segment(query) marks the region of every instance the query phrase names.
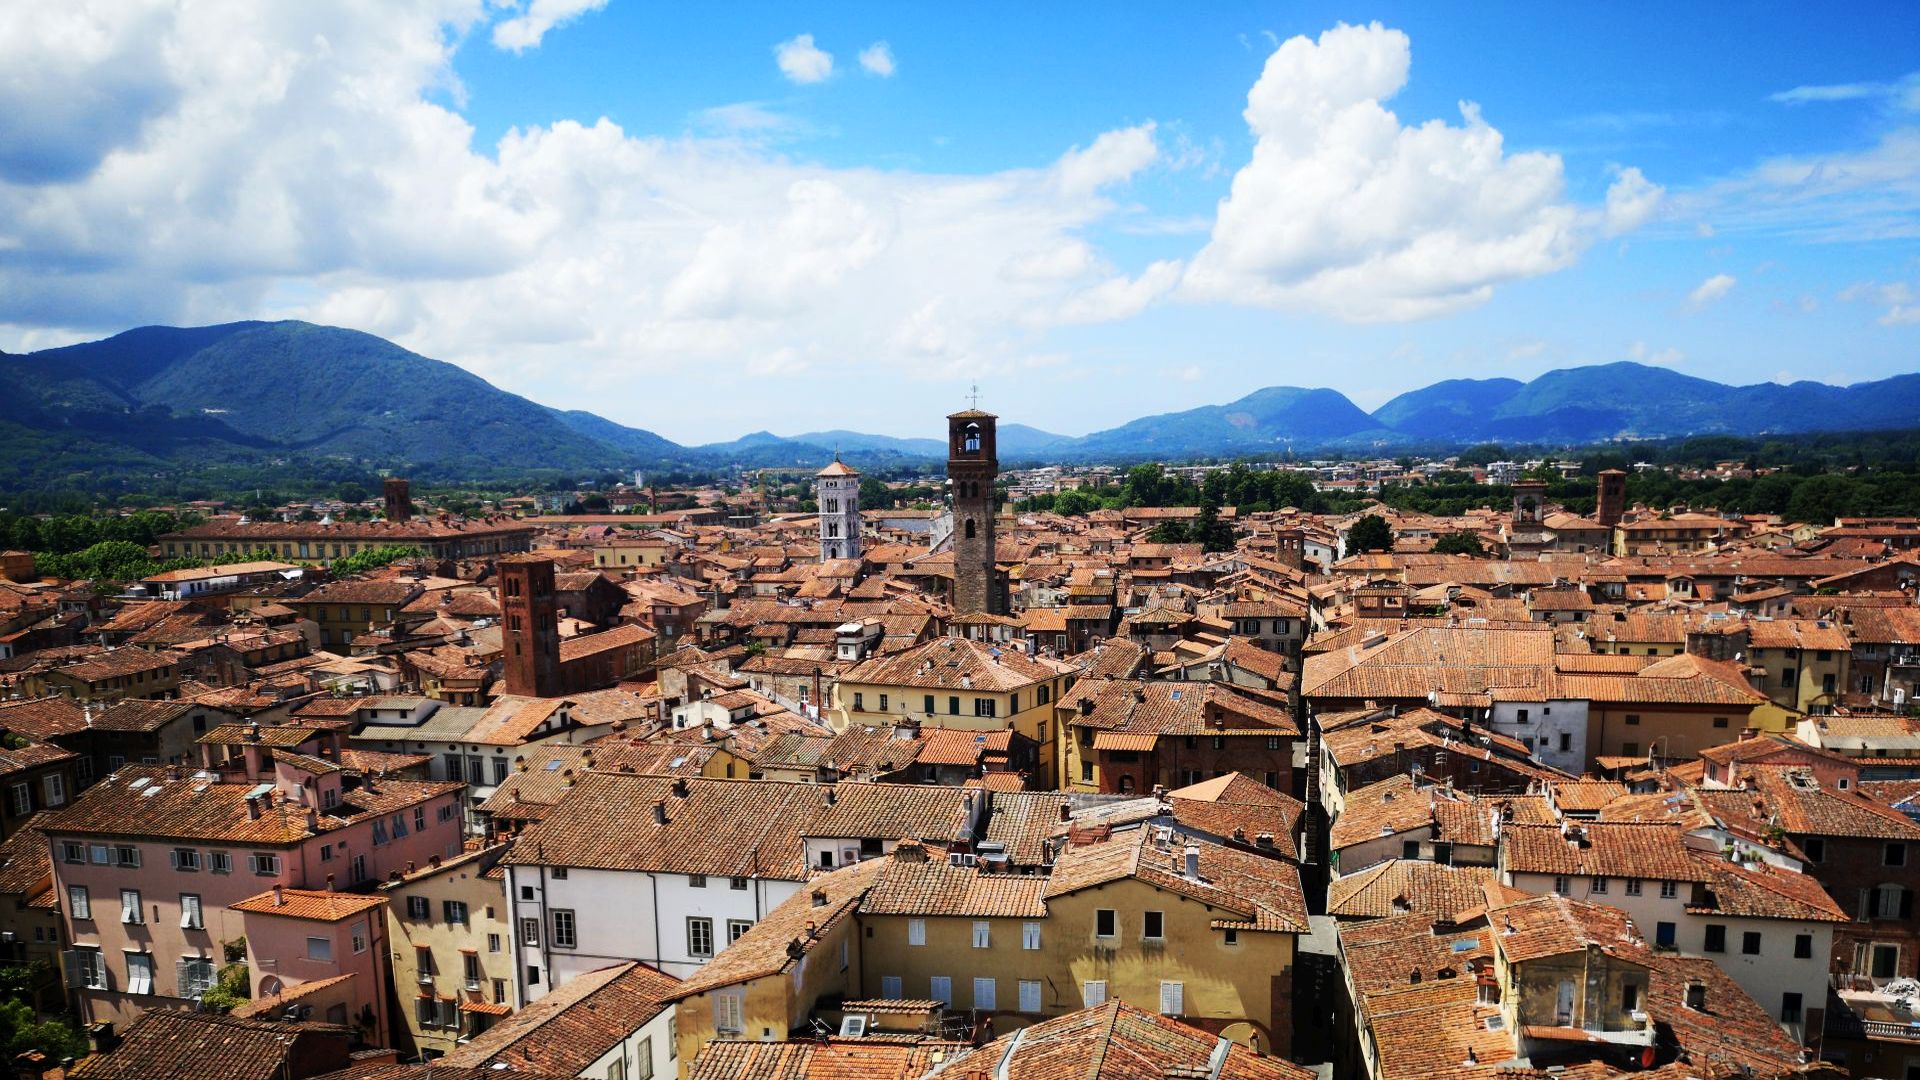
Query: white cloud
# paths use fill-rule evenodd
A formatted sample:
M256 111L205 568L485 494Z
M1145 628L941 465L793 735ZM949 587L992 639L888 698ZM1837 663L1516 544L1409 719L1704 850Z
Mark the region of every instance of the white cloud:
M1859 100L1886 100L1895 108L1911 111L1920 110L1920 73L1914 73L1894 81L1873 81L1836 84L1803 85L1769 95L1769 101L1793 106Z
M492 42L496 47L517 53L539 46L548 31L564 25L584 14L602 9L606 6L607 0L531 0L524 13L496 24L492 33Z
M794 83L809 84L821 82L831 76L834 64L832 55L816 46L812 33L804 33L774 46L777 65L785 77Z
M1689 295L1690 302L1697 307L1708 305L1725 297L1735 286L1736 280L1733 276L1723 273L1710 276L1699 284Z
M1685 360L1685 354L1678 349L1670 346L1656 351L1652 349L1643 341L1635 341L1628 349L1628 354L1631 359L1643 363L1656 366L1674 366Z
M700 118L722 136L632 133L605 119L517 128L486 148L442 96L454 47L487 11L482 0L368 0L361 10L153 0L153 13L125 12L145 35L71 41L28 24L0 41L36 40L47 54L36 70L128 68L158 56L141 95L162 104L130 130L80 141L72 176L0 177L0 326L25 327L10 341L39 343L145 323L210 323L240 318L295 317L358 327L465 366L515 392L691 437L775 421L742 408L784 409L786 402L744 403L735 395L682 392L668 410L651 388L730 371L829 379L908 373L929 379L1028 368L1030 356L1048 353L1050 326L1128 316L1163 298L1178 265L1115 267L1088 235L1131 214L1108 194L1159 160L1150 123L1091 137L1052 161L984 175L958 176L807 164L741 137L773 122L763 106L724 107ZM33 100L0 79L0 106Z
M1616 215L1586 213L1563 200L1562 162L1550 153L1506 153L1501 136L1471 103L1461 103L1462 125L1435 120L1408 127L1382 105L1407 82L1411 56L1406 34L1375 25L1338 26L1317 39L1290 38L1270 56L1243 113L1257 140L1250 160L1235 177L1230 194L1220 205L1210 242L1192 261L1182 291L1191 298L1311 310L1357 321L1408 320L1451 313L1486 301L1497 285L1565 269L1609 215L1623 226L1651 209L1655 188L1636 172L1615 181L1620 209Z
M1664 188L1647 180L1639 168L1627 167L1619 170L1605 197L1605 232L1611 237L1636 229L1650 217L1658 207L1664 195Z
M1197 365L1188 365L1180 368L1167 370L1162 374L1168 378L1187 383L1197 383L1204 377L1204 370Z
M1920 324L1920 291L1905 282L1880 283L1862 282L1849 286L1838 293L1837 298L1843 302L1872 304L1884 309L1877 321L1881 326L1899 326Z
M1911 125L1889 129L1876 143L1863 149L1769 158L1735 176L1673 198L1672 216L1714 221L1716 230L1723 234L1771 235L1820 242L1869 242L1920 238L1920 128Z
M892 76L896 70L896 62L889 44L885 41L878 41L864 49L858 55L858 61L863 69L870 73L884 78Z

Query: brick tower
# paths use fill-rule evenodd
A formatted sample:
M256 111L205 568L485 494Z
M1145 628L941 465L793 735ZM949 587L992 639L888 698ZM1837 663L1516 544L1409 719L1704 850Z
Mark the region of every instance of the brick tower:
M552 698L562 693L559 655L554 563L547 557L524 555L504 557L499 564L499 595L503 629L505 692L510 695Z
M393 523L404 523L410 519L412 510L409 480L401 478L386 478L383 484L386 520Z
M947 468L953 508L953 550L955 557L954 609L960 613L1006 614L1007 604L1006 589L995 568L994 488L998 467L996 452L996 416L976 408L949 414L949 456Z
M1610 469L1599 472L1597 506L1595 520L1599 524L1610 528L1620 523L1624 515L1627 474L1623 470Z

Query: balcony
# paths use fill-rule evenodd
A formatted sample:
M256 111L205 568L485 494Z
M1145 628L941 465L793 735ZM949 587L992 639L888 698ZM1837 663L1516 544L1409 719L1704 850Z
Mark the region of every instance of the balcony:
M1920 1044L1920 1014L1915 1011L1914 999L1894 996L1873 985L1874 981L1861 976L1835 975L1835 991L1830 996L1824 1026L1827 1037L1840 1038L1892 1040Z

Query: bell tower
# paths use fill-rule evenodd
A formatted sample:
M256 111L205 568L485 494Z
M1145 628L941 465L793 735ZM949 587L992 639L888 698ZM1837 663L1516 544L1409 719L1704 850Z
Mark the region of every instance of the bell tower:
M953 513L953 550L955 557L954 609L960 613L1005 614L1008 606L1005 583L996 572L994 492L998 469L996 453L996 417L975 407L948 415L949 453L947 468Z
M862 551L862 526L859 499L860 474L839 460L837 454L833 462L816 474L815 486L818 509L820 556L821 561L859 558Z

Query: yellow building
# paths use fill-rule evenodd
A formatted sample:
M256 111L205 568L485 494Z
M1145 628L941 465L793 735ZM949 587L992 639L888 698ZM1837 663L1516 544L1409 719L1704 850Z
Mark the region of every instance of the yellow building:
M628 570L638 568L663 566L668 560L669 546L666 541L646 539L619 538L606 541L593 547L593 563L596 569Z
M859 928L855 915L860 899L887 862L871 859L814 878L804 890L782 903L682 983L670 999L676 1002L675 1035L680 1075L685 1077L701 1047L715 1038L779 1040L804 1024L822 998L852 999L861 982Z
M495 866L512 845L505 842L420 868L380 886L387 899L388 939L393 948L392 977L403 1025L394 1025L402 1054L441 1057L511 1012L512 958L502 876Z
M894 726L907 719L925 726L977 731L1013 730L1037 743L1044 773L1058 757L1053 705L1065 694L1077 669L1056 660L1028 656L1018 648L959 638L940 638L897 653L865 660L844 673L836 683L826 717L837 731L854 724L877 728ZM1055 779L1049 775L1037 778L1041 787L1051 787Z
M1836 623L1825 620L1786 620L1752 619L1745 624L1749 647L1746 660L1750 667L1759 670L1760 689L1779 707L1799 713L1813 712L1815 706L1831 706L1838 703L1839 696L1847 690L1852 644L1848 636Z
M1237 1042L1284 1056L1292 1038L1291 988L1296 936L1307 931L1307 914L1293 865L1147 826L1117 833L1091 829L1059 852L1049 877L988 874L908 843L897 847L861 907L863 998L933 1000L991 1021L996 1033L1116 999L1221 1034Z

